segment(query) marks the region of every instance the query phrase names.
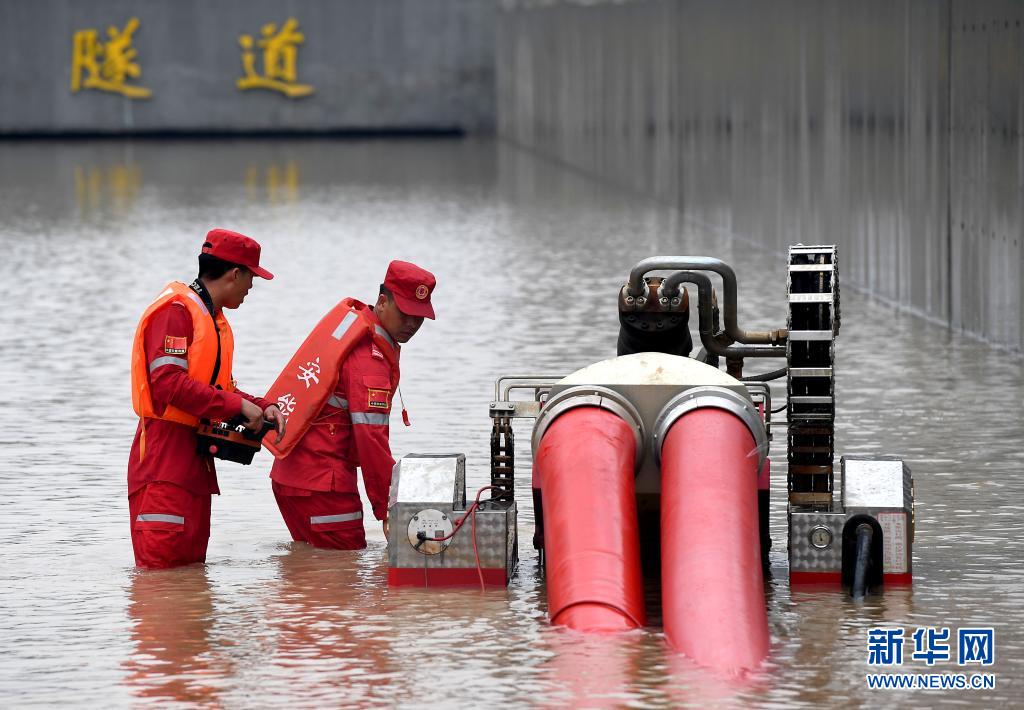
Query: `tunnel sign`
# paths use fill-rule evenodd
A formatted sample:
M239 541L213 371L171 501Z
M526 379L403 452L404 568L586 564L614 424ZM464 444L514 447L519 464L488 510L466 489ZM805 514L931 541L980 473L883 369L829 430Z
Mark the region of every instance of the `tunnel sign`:
M289 19L278 29L275 23L266 23L261 29L262 38L255 43L251 35L243 34L239 37L239 43L242 49L242 60L244 76L236 81L236 85L240 90L261 89L276 91L292 98L298 98L315 92L313 86L297 83L297 59L298 45L304 43L305 37L298 29L298 22L294 17ZM258 73L255 68L256 58L254 47L257 43L262 50L262 74Z
M100 41L97 30L89 28L76 31L73 37L71 68L71 92L76 93L82 89L90 89L119 94L132 99L150 98L152 92L147 88L127 83L128 79L138 79L141 75L141 65L136 61L137 51L132 45L134 32L139 28L139 18L131 17L122 30L113 25L107 28L107 41Z
M142 71L138 58L138 51L133 45L134 36L140 25L139 17L131 17L122 28L112 25L106 29L106 40L93 28L81 29L74 32L72 42L70 89L73 94L86 89L118 94L131 99L143 99L152 97L151 89L129 82L140 79ZM260 29L258 40L249 34L242 34L237 38L241 49L242 76L234 81L236 88L243 91L258 89L274 91L293 99L311 95L315 90L313 86L298 82L298 49L305 41L305 35L299 31L298 19L291 17L279 26L274 22L265 23ZM224 78L229 81L230 73Z

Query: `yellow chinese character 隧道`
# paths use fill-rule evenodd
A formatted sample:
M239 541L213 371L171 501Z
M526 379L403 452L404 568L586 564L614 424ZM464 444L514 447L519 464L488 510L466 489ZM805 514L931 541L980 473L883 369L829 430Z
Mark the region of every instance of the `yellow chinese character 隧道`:
M256 43L251 35L244 34L239 37L239 42L242 48L242 63L245 76L237 80L236 85L240 90L257 89L266 89L280 92L291 98L297 98L311 94L314 90L313 86L297 83L297 71L296 67L298 46L304 43L305 37L298 29L298 21L294 18L289 18L278 31L276 23L267 23L261 29L262 38ZM254 48L256 44L262 49L263 75L258 74L255 67L256 58Z
M122 30L110 25L107 30L108 41L100 42L95 28L76 31L73 38L71 77L71 89L73 93L83 89L92 89L120 94L133 99L149 98L152 92L146 88L125 83L127 79L138 79L141 75L141 69L136 60L137 52L132 46L133 35L139 26L139 19L132 17Z

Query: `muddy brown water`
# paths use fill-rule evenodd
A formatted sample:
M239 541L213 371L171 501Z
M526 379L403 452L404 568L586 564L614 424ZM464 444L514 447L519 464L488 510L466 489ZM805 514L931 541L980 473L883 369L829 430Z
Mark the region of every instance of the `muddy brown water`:
M298 705L426 707L487 704L602 707L1019 704L1024 673L1024 525L1024 385L1020 358L903 313L847 287L837 351L838 452L900 454L913 469L918 496L913 586L854 603L839 593L791 590L786 573L783 466L774 469L772 577L766 586L773 651L762 673L745 683L716 679L668 651L657 626L620 637L587 637L549 626L532 539L528 427L519 426L520 571L507 591L387 589L384 538L377 523L368 523L369 547L361 552L323 552L290 542L270 494L266 453L250 467L222 464L207 564L157 573L132 567L124 469L135 425L127 383L132 330L144 306L169 279L191 279L201 235L218 224L259 238L275 281L259 282L232 320L237 340L235 374L242 388L261 393L314 322L341 296L371 297L391 257L417 261L437 273L436 322L428 322L403 353L403 391L414 425L391 430L395 454L459 450L467 453L471 490L487 482L488 402L498 375L571 371L615 353L617 287L637 260L653 254L713 255L733 264L740 281L740 326L758 330L785 326L784 257L687 221L684 215L503 144L467 141L30 142L0 144L0 350L6 398L0 413L0 551L0 697L4 705L120 706L176 703L233 707ZM996 629L995 691L871 691L865 686L867 629L878 626L954 628L980 625ZM955 661L928 667L908 658L906 671L959 672ZM785 461L782 429L773 440L773 460Z

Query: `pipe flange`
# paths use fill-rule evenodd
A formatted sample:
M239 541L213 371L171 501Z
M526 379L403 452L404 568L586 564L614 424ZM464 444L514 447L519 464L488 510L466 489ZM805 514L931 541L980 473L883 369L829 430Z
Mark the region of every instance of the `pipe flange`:
M768 455L769 444L767 434L762 420L756 408L750 401L735 391L717 386L697 386L689 389L672 398L663 408L656 419L652 435L653 454L660 465L661 451L664 444L665 437L673 424L682 416L697 409L711 407L726 410L741 419L753 436L759 457L757 471L760 472Z
M609 411L616 415L629 425L633 431L636 443L635 465L638 470L643 457L645 437L643 423L639 413L630 401L619 393L608 388L594 385L579 385L562 391L547 401L536 420L532 437L532 452L535 459L541 441L548 427L559 416L572 409L586 406L595 407Z
M649 286L645 281L641 281L642 288L638 289L634 294L628 283L623 286L621 292L622 303L627 309L636 310L643 310L652 296Z

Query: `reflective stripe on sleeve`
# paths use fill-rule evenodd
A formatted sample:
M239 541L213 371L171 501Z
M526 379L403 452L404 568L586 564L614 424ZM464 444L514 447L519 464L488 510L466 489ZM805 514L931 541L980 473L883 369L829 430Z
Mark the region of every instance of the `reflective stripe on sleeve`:
M310 525L316 525L352 521L362 519L363 515L362 511L349 513L332 515L314 516L310 517Z
M182 516L166 514L141 514L137 516L137 522L163 522L184 525L186 519Z
M170 356L163 356L153 360L149 364L149 372L151 373L158 368L167 365L175 365L184 369L188 370L188 362L185 358Z
M383 413L366 413L354 412L350 414L353 425L387 425L389 422L389 414Z
M337 395L332 395L327 401L326 403L331 406L341 409L348 409L349 405L347 400L336 396Z
M344 318L342 321L332 334L335 339L341 340L348 330L357 321L357 316L354 311L350 311Z
M375 332L383 338L394 348L395 344L393 340L387 331L383 327L379 325L375 325Z

